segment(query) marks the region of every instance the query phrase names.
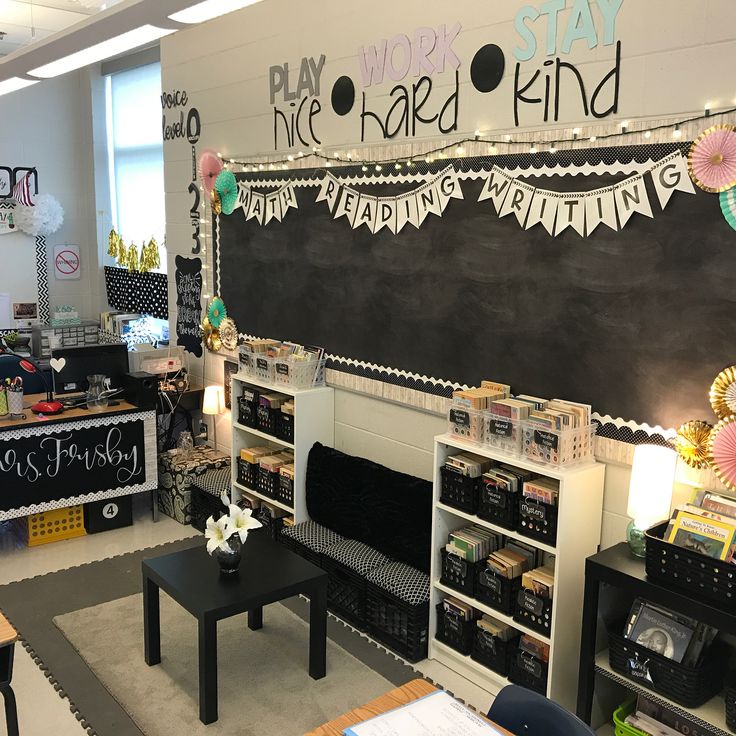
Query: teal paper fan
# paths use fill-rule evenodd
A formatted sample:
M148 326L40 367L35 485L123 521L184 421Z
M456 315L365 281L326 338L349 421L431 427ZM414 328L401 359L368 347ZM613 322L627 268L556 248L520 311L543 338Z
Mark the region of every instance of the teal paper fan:
M227 310L223 300L218 296L214 296L208 307L207 316L211 324L215 329L219 329L221 323L227 316Z
M215 184L215 188L220 198L223 214L229 215L234 211L238 196L237 182L233 173L227 169L223 169L217 176Z
M736 186L719 194L721 209L725 219L732 228L736 231Z

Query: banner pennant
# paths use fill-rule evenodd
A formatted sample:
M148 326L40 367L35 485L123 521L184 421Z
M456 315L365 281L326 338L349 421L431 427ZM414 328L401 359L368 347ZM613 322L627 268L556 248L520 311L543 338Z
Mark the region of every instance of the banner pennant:
M377 212L378 208L378 198L375 196L365 195L361 194L357 203L355 215L352 225L353 229L357 229L362 225L366 225L371 232L375 232Z
M264 225L269 223L273 219L274 219L280 222L282 219L282 213L280 197L280 192L276 190L276 192L266 195L265 202L265 208Z
M246 220L255 219L257 220L259 224L263 224L265 211L265 195L251 191L250 202L246 216Z
M338 198L340 188L340 184L336 178L329 172L325 172L325 176L322 181L319 192L315 201L318 202L327 200L330 212L334 212L335 204Z
M502 207L511 185L514 180L511 176L496 166L493 166L489 177L485 180L484 185L478 200L479 202L487 199L491 199L494 205L496 212L500 213Z
M529 229L540 222L550 235L554 235L554 226L557 209L556 193L550 192L546 190L536 189L534 192L526 222L525 229Z
M338 219L343 216L346 216L352 227L360 195L357 191L343 185L341 193L334 211L334 219Z
M555 237L569 227L573 227L582 238L585 234L585 203L586 193L582 192L560 194L558 199L557 208L555 230Z
M623 228L633 214L637 212L648 217L653 217L643 174L636 174L613 186L620 228Z
M586 233L588 237L596 228L599 224L603 223L616 232L618 229L614 191L612 186L587 192L585 199L585 207Z
M524 227L536 188L533 186L515 179L499 213L499 217L504 217L513 212L519 224Z
M678 150L654 164L650 171L652 179L662 210L667 206L674 191L680 191L695 195L695 190L689 174L685 157Z

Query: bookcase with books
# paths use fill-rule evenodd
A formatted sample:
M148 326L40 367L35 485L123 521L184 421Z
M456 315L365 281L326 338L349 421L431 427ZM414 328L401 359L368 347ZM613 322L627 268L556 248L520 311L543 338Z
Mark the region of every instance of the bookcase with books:
M233 500L237 502L245 499L272 518L284 519L283 523L297 523L308 519L305 490L308 453L316 441L331 447L334 443L334 389L321 385L305 388L298 388L283 382L274 382L246 372L241 361L241 371L232 377L232 474Z
M600 538L605 467L587 452L576 462L559 462L561 456L553 452L542 459L536 448L526 454L521 451L525 433L502 423L510 418L489 414L487 405L462 404L467 395L496 397L499 384L484 383L482 389L471 389L453 401L448 433L434 438L434 489L429 656L495 695L509 681L534 689L570 709L575 707L583 595L583 574L586 557L597 552ZM581 413L580 421L570 415L568 431L588 432L589 414ZM500 422L490 442L484 441L489 421ZM560 403L550 414L567 413ZM539 426L554 433L560 429Z

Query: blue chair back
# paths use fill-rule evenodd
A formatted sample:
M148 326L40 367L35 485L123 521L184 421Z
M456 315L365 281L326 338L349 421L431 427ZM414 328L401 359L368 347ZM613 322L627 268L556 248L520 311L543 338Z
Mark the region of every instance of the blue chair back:
M38 374L27 373L20 367L19 361L23 356L16 356L8 354L0 354L0 381L4 381L5 378L12 378L16 376L21 376L23 380L23 384L24 394L30 394L45 393L46 389L42 377Z
M499 692L488 713L489 719L517 736L595 736L595 731L571 713L542 695L522 687L514 685L508 685Z

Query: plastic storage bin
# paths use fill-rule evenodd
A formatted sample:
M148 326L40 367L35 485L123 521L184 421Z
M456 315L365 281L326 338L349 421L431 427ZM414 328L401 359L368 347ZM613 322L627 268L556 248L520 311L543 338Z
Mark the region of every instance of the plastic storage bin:
M478 487L478 497L477 514L480 518L510 530L515 530L518 525L518 514L519 508L518 499L521 495L519 491L514 492L495 486L491 483L487 483L481 478Z
M266 356L257 355L252 359L253 363L250 374L251 375L266 383L274 383L275 371L275 359Z
M437 616L437 626L436 639L464 655L469 655L472 649L474 632L476 625L475 620L466 621L446 610L442 601L436 606Z
M495 449L514 455L520 455L521 451L522 431L522 421L496 415L490 412L483 412L484 444Z
M508 579L498 575L482 561L475 566L475 579L474 598L507 615L513 615L518 593L521 588L521 578Z
M253 490L258 490L258 481L259 465L256 463L250 463L241 458L238 458L238 474L237 479L238 483Z
M442 569L440 581L443 584L469 596L473 596L475 581L475 566L479 563L473 563L466 560L455 554L450 553L444 548L440 550L442 559Z
M292 388L305 389L325 385L325 371L326 359L302 360L290 356L282 359L275 359L274 366L274 383Z
M534 595L532 591L523 588L518 591L516 599L516 604L513 616L515 621L528 627L544 635L549 637L551 632L552 612L552 599L545 599Z
M642 731L626 723L625 719L635 711L636 703L636 699L631 699L617 708L613 714L613 720L615 736L649 736Z
M518 506L519 510L517 525L518 531L525 536L548 544L552 546L556 545L558 510L557 506L526 498L519 492Z
M480 478L473 478L459 474L443 466L440 470L441 479L440 502L449 506L471 513L476 513L478 500L478 490L481 480Z
M454 437L478 444L483 442L484 419L482 411L453 406L449 409L448 416L448 433Z
M366 589L366 614L367 630L373 637L398 653L410 662L416 662L426 658L428 648L429 602L411 605L368 581Z
M84 527L88 534L96 533L133 525L132 510L132 495L124 495L117 497L84 504Z
M279 471L273 472L259 466L258 471L258 486L256 490L267 497L277 499L280 486L280 476Z
M596 425L589 425L585 427L567 430L551 430L545 429L534 423L523 421L521 450L523 456L533 461L551 465L557 467L594 461L594 438L596 431Z
M37 546L42 544L69 539L85 535L84 516L83 504L34 514L18 520L21 534L29 547Z
M525 687L546 696L548 672L548 663L543 662L518 649L512 657L508 677L510 682Z
M342 618L363 631L366 624L366 579L355 571L326 555L321 555L321 566L329 573L327 599L329 609Z
M473 635L471 658L493 671L506 677L509 672L512 658L517 650L518 637L506 642L501 640L482 628L476 626Z
M293 414L286 414L283 412L279 411L276 420L276 436L285 442L294 443L294 427L295 423Z
M279 475L279 480L278 491L276 499L287 506L293 507L294 501L294 483L292 479L282 475Z

